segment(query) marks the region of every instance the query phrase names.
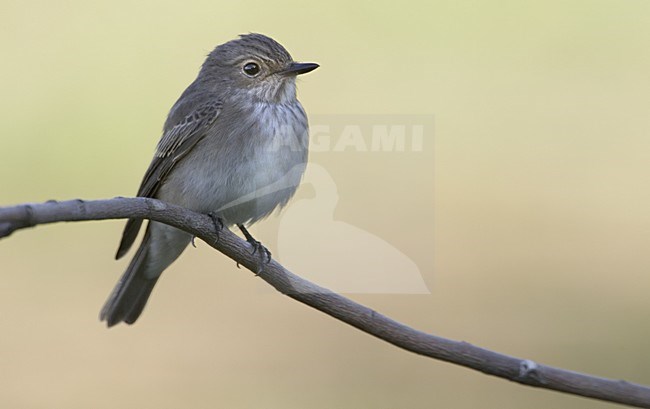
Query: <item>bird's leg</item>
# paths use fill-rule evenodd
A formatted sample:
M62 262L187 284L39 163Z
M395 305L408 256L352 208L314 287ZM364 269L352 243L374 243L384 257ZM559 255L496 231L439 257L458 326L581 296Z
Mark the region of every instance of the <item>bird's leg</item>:
M207 215L212 219L215 230L215 231L217 238L214 244L218 244L220 237L220 232L223 230L224 226L223 219L212 212L211 212Z
M244 235L247 241L253 248L253 254L259 252L261 260L264 264L268 264L271 260L271 252L257 240L253 238L253 237L241 223L237 225Z

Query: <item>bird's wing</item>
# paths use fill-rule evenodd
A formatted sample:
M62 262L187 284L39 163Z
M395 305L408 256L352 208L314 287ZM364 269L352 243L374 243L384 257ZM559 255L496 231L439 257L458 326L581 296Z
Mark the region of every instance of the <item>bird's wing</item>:
M155 197L158 190L173 167L189 153L199 141L205 137L207 132L214 123L222 109L223 104L217 100L212 100L199 106L183 118L179 123L165 131L158 145L154 158L144 176L137 195L139 197ZM117 259L121 258L132 245L136 238L142 223L142 219L129 219L124 230L121 242L116 255Z

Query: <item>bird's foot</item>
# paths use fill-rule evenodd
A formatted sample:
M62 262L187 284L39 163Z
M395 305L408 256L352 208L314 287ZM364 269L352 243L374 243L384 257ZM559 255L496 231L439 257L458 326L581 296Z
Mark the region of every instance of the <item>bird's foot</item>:
M264 264L268 264L272 258L272 253L258 240L253 239L251 240L247 240L250 245L254 248L252 254L259 253L259 257Z
M272 259L272 255L270 251L259 241L254 238L247 230L243 225L239 224L238 226L244 235L247 241L253 248L252 254L258 254L260 258L260 263L257 275L262 272L263 266L269 263Z
M211 219L213 223L215 229L215 233L217 237L214 243L216 245L219 241L220 237L220 233L223 229L224 228L224 224L223 219L212 212L208 213L208 215Z

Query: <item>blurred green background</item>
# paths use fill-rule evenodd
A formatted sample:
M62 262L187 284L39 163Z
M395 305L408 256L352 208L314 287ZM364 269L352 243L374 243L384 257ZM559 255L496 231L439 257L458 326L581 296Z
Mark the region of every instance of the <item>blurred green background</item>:
M314 155L334 175L340 197L335 217L387 239L419 264L431 295L351 295L354 299L418 329L551 365L650 385L650 271L650 2L645 0L349 2L115 1L0 1L0 124L0 204L133 195L150 159L168 109L194 77L206 54L216 45L245 32L262 32L279 40L297 60L319 62L322 68L300 79L299 96L310 115L434 115L435 135L423 153L435 171L392 166L391 155L375 156L371 166L357 167L354 156ZM44 225L0 241L0 406L10 408L210 408L521 408L605 408L613 405L525 387L398 350L274 292L259 280L201 242L171 267L159 284L139 323L107 330L97 319L99 309L128 261L112 260L123 225L121 221ZM344 264L354 251L330 256ZM262 225L258 239L274 241Z

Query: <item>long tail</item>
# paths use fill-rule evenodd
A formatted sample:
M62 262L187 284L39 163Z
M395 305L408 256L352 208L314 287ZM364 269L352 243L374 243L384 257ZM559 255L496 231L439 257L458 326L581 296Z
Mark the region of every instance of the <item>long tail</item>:
M124 322L128 324L133 324L141 314L156 283L161 274L182 252L190 242L191 236L175 228L150 221L141 244L126 270L116 285L101 311L100 319L107 322L108 328L120 322Z

